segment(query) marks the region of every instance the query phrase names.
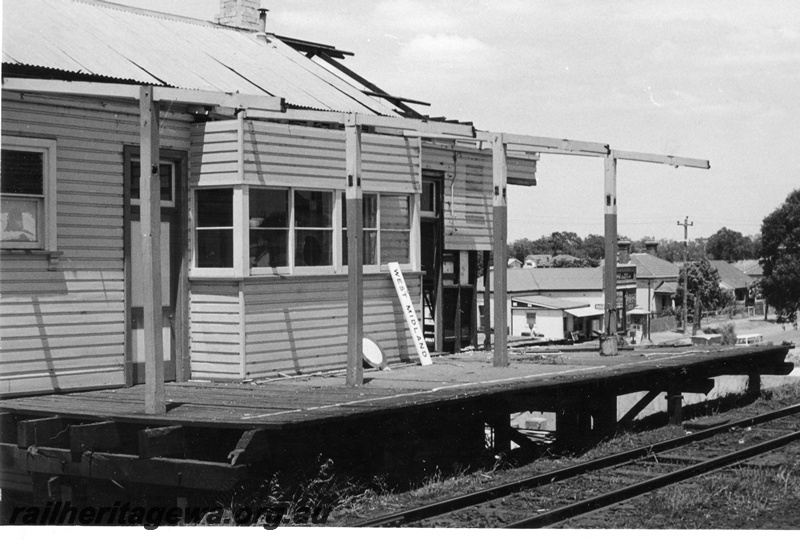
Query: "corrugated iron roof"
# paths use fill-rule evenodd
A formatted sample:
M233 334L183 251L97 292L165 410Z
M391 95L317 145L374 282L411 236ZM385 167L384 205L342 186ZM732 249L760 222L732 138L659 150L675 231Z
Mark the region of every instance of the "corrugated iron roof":
M512 298L512 300L528 304L533 306L556 310L561 309L571 309L589 306L588 302L565 298L551 297L540 295L533 295L529 296L516 296Z
M752 280L749 276L731 264L723 260L708 260L709 264L718 271L721 281L721 285L726 286L732 289L736 289L745 288L749 286Z
M637 269L636 274L637 278L643 279L674 278L679 274L679 267L673 263L647 253L635 253L630 255L630 260L635 264Z
M596 290L603 291L603 267L587 268L546 268L524 267L522 268L508 268L507 273L507 289L508 293L521 292L548 291L575 291ZM478 291L483 291L482 281L478 281ZM493 292L493 275L490 288Z
M398 116L391 108L274 37L267 43L259 40L253 32L222 26L214 23L127 7L105 2L85 0L35 0L15 1L3 0L3 63L65 71L70 73L108 77L133 82L189 89L271 95L284 98L288 105L314 109Z

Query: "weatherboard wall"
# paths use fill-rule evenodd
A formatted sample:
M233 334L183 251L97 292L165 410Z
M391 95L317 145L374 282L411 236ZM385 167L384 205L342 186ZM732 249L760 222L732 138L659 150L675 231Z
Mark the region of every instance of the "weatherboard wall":
M444 204L442 211L445 229L444 235L445 249L454 250L470 250L489 251L493 249L493 170L492 155L490 151L447 144L426 142L422 146L422 168L444 172L443 196ZM532 158L508 157L508 184L532 186L536 184L536 160Z
M192 146L191 161L194 185L206 186L227 185L238 183L255 186L278 186L342 190L346 188L345 155L345 134L343 130L283 124L254 120L244 120L241 129L241 145L239 120L228 120L195 125L192 130ZM416 138L369 133L363 133L362 138L362 188L366 192L419 193L419 181L419 144ZM243 176L239 179L239 160L243 163Z
M345 368L347 362L348 284L346 271L341 273L315 275L243 276L235 279L193 278L190 284L191 368L193 379L236 380L269 376L279 373L301 373L319 369ZM346 186L344 130L284 124L248 119L200 123L192 127L190 161L192 173L190 184L199 187L241 185L344 190ZM362 133L362 189L366 192L415 194L419 192L420 156L419 139L373 133ZM364 333L378 343L391 362L413 357L415 351L390 276L385 272L364 273ZM420 315L422 273L406 272L405 277Z
M124 384L125 340L125 284L123 218L123 146L139 144L139 111L135 102L85 99L2 91L2 135L56 140L56 176L57 206L56 216L58 261L53 270L45 254L4 251L0 255L0 338L2 345L0 364L0 394L5 395L120 385ZM189 123L185 116L162 114L161 143L164 148L189 149Z

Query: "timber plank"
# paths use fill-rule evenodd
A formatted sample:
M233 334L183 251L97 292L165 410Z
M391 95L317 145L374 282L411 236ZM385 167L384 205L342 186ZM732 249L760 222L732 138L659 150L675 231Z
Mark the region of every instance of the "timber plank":
M68 436L67 422L61 417L55 416L46 418L21 421L17 424L17 445L21 448L27 448L31 446L59 446L66 445L69 439Z
M120 445L120 439L117 424L112 421L99 422L87 424L71 425L69 429L70 444L73 460L80 456L84 451L94 452L99 451L105 451L117 449Z
M170 486L206 490L227 490L233 488L244 475L246 470L244 466L233 466L222 463L159 457L148 459L141 459L136 455L115 454L104 452L97 452L88 457L82 455L80 461L72 462L69 450L47 447L37 454L31 455L25 450L3 442L0 446L0 460L11 470L54 475L75 476L90 479L105 479L126 482Z

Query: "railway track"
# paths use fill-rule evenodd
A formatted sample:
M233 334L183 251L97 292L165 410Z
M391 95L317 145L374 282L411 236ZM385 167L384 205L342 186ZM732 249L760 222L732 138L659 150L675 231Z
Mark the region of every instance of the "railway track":
M545 473L531 476L501 485L357 523L357 527L403 526L413 524L424 526L457 526L465 521L489 527L522 528L544 527L600 509L715 470L737 464L800 440L800 404L711 428L683 436ZM744 433L748 441L759 441L753 444L745 444Z

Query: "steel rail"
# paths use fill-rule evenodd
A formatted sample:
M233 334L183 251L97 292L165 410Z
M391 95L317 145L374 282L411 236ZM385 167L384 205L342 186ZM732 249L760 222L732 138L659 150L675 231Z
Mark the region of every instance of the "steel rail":
M800 413L800 404L788 407L739 421L728 423L684 436L589 461L546 473L540 474L486 489L368 520L356 523L352 527L370 527L395 526L421 520L476 505L521 491L564 480L587 473L615 466L656 453L684 446L693 442L703 440L727 431L734 427L745 427L768 422L780 418Z
M550 511L530 518L524 519L508 525L502 528L534 528L543 527L636 497L654 490L722 468L771 451L796 441L800 440L800 431L799 431L735 452L715 458L648 480L598 496Z

